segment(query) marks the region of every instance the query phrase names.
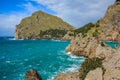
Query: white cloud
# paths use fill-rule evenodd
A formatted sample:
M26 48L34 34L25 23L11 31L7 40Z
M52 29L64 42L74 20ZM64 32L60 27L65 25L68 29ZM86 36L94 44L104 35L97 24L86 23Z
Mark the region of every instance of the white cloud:
M68 22L74 26L79 27L87 23L92 21L93 22L94 22L100 18L102 18L103 17L106 10L108 6L112 4L115 1L113 0L28 0L28 2L24 4L20 5L22 4L16 4L23 8L23 11L12 12L7 14L0 14L0 35L5 34L3 35L8 35L9 32L11 36L12 35L14 34L15 25L19 23L20 22L22 18L29 16L34 12L40 9L41 8L36 5L33 5L31 1L33 1L41 5L44 5L47 9L52 10L52 11L58 13L56 14L59 18L60 16L64 21ZM49 14L49 11L48 12Z
M38 10L39 10L39 8L34 6L33 6L31 2L28 2L28 3L20 5L20 6L24 7L27 11L27 12L32 13Z
M25 11L13 12L12 12L8 14L7 13L5 14L0 14L0 21L1 19L0 24L0 35L4 35L5 36L10 35L8 36L13 35L14 35L15 27L18 23L19 24L22 19L31 15L33 12L38 10L38 8L33 6L29 1L28 3L20 5L17 6L24 7Z
M93 22L97 20L102 17L103 17L104 14L108 6L112 4L115 1L113 0L31 0L34 1L47 7L47 8L52 10L56 12L57 14L57 16L61 17L63 19L68 22L77 27L79 27L87 23L92 21Z
M4 36L9 35L13 35L14 33L15 28L16 24L20 24L18 23L22 20L21 19L25 17L26 15L21 13L17 14L12 13L12 14L7 15L9 14L0 14L0 21L1 19L0 24L0 30L1 28L0 32L1 30L0 34L2 35L6 35Z

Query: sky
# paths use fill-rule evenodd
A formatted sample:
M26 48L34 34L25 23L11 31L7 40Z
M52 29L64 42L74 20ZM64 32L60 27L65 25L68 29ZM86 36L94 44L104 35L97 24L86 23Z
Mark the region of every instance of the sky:
M77 28L81 27L86 24L90 22L95 22L104 16L106 11L107 7L111 5L116 1L114 0L0 0L0 36L14 36L15 26L20 23L20 21L24 18L29 16L36 11L38 11L40 10L50 14L53 15L57 16L61 18L66 22L67 22Z

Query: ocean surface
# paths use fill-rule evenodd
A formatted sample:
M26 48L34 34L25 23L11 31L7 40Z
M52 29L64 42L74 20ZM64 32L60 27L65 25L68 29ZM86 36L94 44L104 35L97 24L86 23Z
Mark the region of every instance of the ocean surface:
M72 54L64 52L66 47L71 42L69 41L50 40L15 40L11 37L3 38L4 37L0 38L0 80L24 80L25 73L31 69L36 69L39 73L42 76L43 80L53 80L54 77L59 73L65 73L77 71L79 69L80 65L84 60L84 58L82 57L73 56Z

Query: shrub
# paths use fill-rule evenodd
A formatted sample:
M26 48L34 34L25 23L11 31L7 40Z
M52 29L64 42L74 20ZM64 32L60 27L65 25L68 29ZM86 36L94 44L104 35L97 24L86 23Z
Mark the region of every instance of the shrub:
M74 34L82 33L82 35L85 35L91 28L95 26L93 23L89 23L87 24L82 27L75 30L74 29Z
M99 30L95 30L94 34L93 32L93 37L98 37L99 34L101 34L97 31Z
M101 67L103 69L102 65L102 61L103 59L96 58L92 58L90 59L86 59L81 65L81 67L79 71L80 73L80 79L83 80L84 80L87 74L90 70L93 70L99 67Z
M51 35L51 37L56 37L57 38L62 37L68 32L66 30L54 29L50 29L45 31L40 31L40 32L39 36L42 37L45 35Z

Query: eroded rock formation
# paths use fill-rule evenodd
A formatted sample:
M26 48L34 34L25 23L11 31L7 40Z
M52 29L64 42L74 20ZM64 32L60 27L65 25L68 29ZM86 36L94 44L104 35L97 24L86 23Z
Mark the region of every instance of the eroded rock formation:
M113 49L113 48L106 46L103 43L103 41L119 41L120 43L120 0L116 0L115 4L109 7L104 17L96 23L100 26L94 28L97 30L101 30L101 32L95 36L89 35L89 33L85 33L88 35L84 37L77 37L79 36L74 37L71 41L71 43L66 49L67 52L71 52L75 55L79 56L83 56L89 58L93 58L95 57L103 59L102 64L102 68L97 68L88 72L85 78L85 80L120 80L120 46L116 48ZM65 76L60 76L63 77ZM63 79L58 79L61 80Z
M41 76L40 76L36 70L32 69L26 73L25 76L25 80L42 80Z

